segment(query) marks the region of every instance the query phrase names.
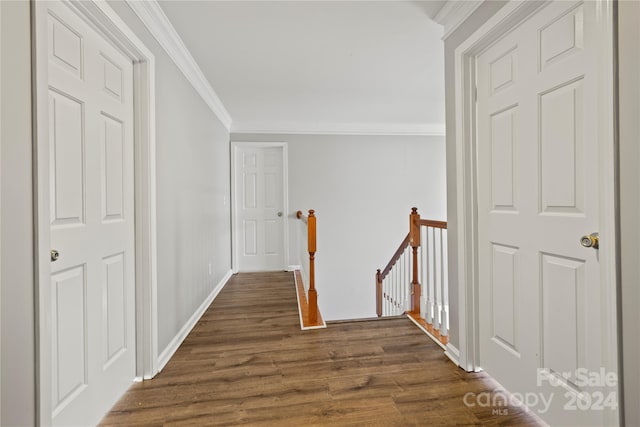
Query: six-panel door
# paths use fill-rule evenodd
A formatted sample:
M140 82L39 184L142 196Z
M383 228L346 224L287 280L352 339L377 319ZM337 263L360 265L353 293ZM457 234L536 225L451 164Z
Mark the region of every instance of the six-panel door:
M51 264L52 417L54 425L95 425L129 386L135 377L133 156L133 70L131 61L104 39L65 5L53 1L47 5L48 72L49 96L48 112L50 165L50 227L52 248L60 253L59 259Z
M480 365L510 391L538 397L534 410L547 422L560 425L602 422L603 410L575 408L576 399L616 389L586 387L579 377L579 368L598 373L603 365L601 328L604 310L601 300L600 271L596 250L582 247L579 241L582 235L597 231L599 214L598 133L596 43L593 32L596 10L595 2L551 2L481 54L477 59L478 198ZM543 396L553 398L547 409L542 401Z
M284 158L282 147L237 146L235 154L235 193L234 197L236 213L235 226L237 249L237 267L239 271L258 271L281 270L285 268L284 246L284 229L285 223L283 177Z

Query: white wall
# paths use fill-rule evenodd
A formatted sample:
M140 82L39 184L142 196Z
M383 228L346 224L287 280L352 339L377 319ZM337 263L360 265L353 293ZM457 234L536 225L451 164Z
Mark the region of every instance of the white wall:
M156 143L157 200L158 310L158 346L160 354L168 346L202 303L231 268L229 134L160 45L153 38L126 3L115 1L109 4L154 54L156 59L156 112L157 116ZM209 263L213 272L209 276Z
M640 248L640 229L638 219L640 215L640 194L638 187L640 176L638 165L640 161L640 91L640 28L638 24L640 17L640 2L618 2L619 14L619 43L620 149L620 192L621 222L621 290L622 320L624 392L624 415L627 426L640 426L640 364L640 337L637 332L640 322L640 264L639 260Z
M316 284L321 312L326 320L375 317L375 271L386 264L408 231L408 217L411 207L416 206L423 217L446 221L445 150L444 137L296 135L266 135L232 134L232 141L282 141L288 143L289 163L289 216L291 249L297 245L296 238L299 228L295 222L295 211L316 209L318 236L316 263ZM292 259L289 264L299 264L298 259Z
M1 338L0 399L2 406L0 426L27 426L35 424L35 352L33 260L31 106L30 55L30 24L29 1L16 2L0 1L1 15L0 31L1 103L0 169L1 197L1 243L0 312Z

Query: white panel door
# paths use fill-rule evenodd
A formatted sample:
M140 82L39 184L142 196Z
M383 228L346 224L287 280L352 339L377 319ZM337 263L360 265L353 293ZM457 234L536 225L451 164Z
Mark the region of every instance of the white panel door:
M234 201L235 205L236 264L238 271L258 271L281 270L285 269L284 218L284 147L262 147L237 145L235 149L234 161L235 187Z
M602 289L597 249L581 247L580 236L598 231L599 217L598 129L595 40L594 34L595 2L552 2L482 53L477 59L478 200L480 351L480 365L510 392L527 393L540 399L532 409L551 425L602 425L610 408L615 406L615 387L590 387L584 384L582 373L599 373L604 365L602 327L604 309L601 300ZM541 401L542 397L552 400L549 408Z
M52 2L47 4L48 51L50 183L50 232L52 249L58 252L59 258L51 264L52 417L54 425L95 425L131 384L135 375L133 155L133 71L131 61L101 37L65 5Z

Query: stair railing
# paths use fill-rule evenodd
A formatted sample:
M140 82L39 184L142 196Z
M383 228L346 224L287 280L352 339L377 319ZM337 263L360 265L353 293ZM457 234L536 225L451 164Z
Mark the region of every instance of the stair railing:
M406 314L411 317L442 343L447 344L449 324L447 258L447 222L421 219L416 207L412 209L409 219L409 232L385 268L376 272L376 312L379 317Z
M296 216L299 219L306 225L307 233L307 240L306 238L308 257L308 271L304 272L308 274L307 280L308 286L306 282L304 288L306 294L308 306L308 320L310 324L318 324L318 316L317 293L315 286L315 264L316 242L316 219L315 212L313 209L308 211L308 216L305 216L302 211L297 211Z
M417 218L420 225L421 241L420 259L422 288L418 317L424 320L429 331L442 342L446 345L449 327L448 275L447 246L447 222L424 220Z

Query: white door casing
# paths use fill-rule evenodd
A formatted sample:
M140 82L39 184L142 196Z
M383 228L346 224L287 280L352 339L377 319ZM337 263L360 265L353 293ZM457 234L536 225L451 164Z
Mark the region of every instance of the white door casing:
M0 69L0 93L2 93L2 89L1 66ZM2 132L0 128L0 154L2 150L2 143L1 138ZM1 210L1 199L2 201L1 190L2 186L0 181L0 212ZM2 404L0 401L0 420L2 420ZM0 126L1 126L2 119L1 102L0 105ZM1 272L2 268L1 267L1 250L0 253L0 278L2 277ZM1 365L1 353L2 355L1 346L1 342L0 345L0 367ZM2 8L0 5L0 24L2 21L1 12ZM2 242L1 235L2 237L1 226L0 228L0 242ZM1 35L1 30L0 33L0 46L2 46ZM1 306L1 293L0 291L0 308ZM0 375L0 384L2 384L1 379ZM2 317L0 312L0 314L0 320ZM0 159L0 166L1 164L1 157ZM1 323L0 325L0 332L1 330ZM1 178L1 171L0 176Z
M284 270L288 259L287 170L286 143L246 143L232 142L232 197L234 245L233 271L267 271Z
M571 400L582 393L583 400L574 404L594 408L600 394L617 399L618 387L585 388L576 377L562 378L562 374L582 368L590 372L617 372L614 178L612 12L607 2L548 2L537 12L538 5L510 3L456 51L457 155L460 224L459 245L461 352L462 366L469 370L484 368L510 391L539 393L555 397L548 412L538 414L548 422L562 424L618 424L618 410L571 410ZM602 242L599 251L580 247L579 237L599 230ZM557 379L561 386L551 386L549 379ZM473 101L477 84L477 106Z
M154 64L154 57L104 2L40 2L35 4L36 76L36 190L38 342L38 417L40 425L61 424L95 424L128 387L136 376L152 377L157 371L155 280L155 233ZM57 249L61 256L54 264L50 260L50 249Z

